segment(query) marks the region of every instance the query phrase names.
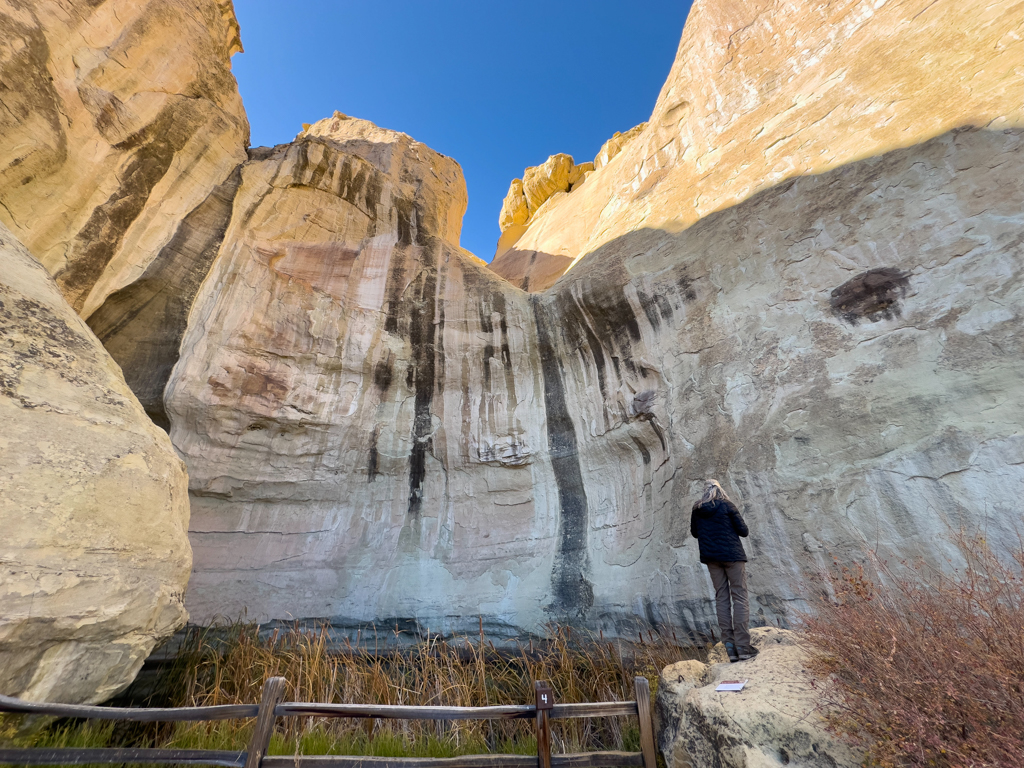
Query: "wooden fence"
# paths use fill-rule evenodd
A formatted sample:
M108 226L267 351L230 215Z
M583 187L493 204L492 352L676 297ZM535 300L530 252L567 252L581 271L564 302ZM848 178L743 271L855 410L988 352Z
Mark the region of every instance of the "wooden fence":
M32 714L43 716L145 722L168 721L207 721L256 717L256 726L245 751L126 748L58 748L0 749L0 764L29 765L67 765L144 763L223 766L227 768L611 768L621 766L656 768L655 748L648 679L635 677L635 701L564 704L554 703L552 690L543 682L535 682L536 700L532 705L473 707L444 707L283 702L286 680L277 676L266 681L259 704L176 708L124 708L34 703L0 695L0 712ZM331 717L448 720L477 719L535 719L537 742L537 757L501 754L472 755L447 758L407 758L325 755L270 756L266 754L277 717ZM636 716L639 720L642 752L636 753L607 751L572 754L550 754L550 719L609 717Z

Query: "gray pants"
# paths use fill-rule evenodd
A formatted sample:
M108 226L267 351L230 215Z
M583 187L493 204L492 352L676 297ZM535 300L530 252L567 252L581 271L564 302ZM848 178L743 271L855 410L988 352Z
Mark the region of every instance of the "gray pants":
M745 562L706 562L715 590L717 614L723 642L733 642L739 651L750 647L748 595L745 576Z

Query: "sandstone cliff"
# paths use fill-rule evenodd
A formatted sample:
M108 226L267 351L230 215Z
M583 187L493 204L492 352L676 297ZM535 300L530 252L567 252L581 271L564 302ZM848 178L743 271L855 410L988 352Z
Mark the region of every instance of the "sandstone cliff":
M230 55L242 48L230 0L111 0L90 3L67 0L30 4L0 0L0 28L6 53L0 60L0 79L8 86L0 91L0 219L52 273L69 303L86 318L112 293L143 276L162 250L174 247L171 239L180 222L245 159L248 125L230 66Z
M231 0L172 0L26 3L0 1L0 218L28 248L3 227L0 376L4 414L0 443L0 516L7 536L0 548L0 689L4 694L75 702L104 700L129 683L155 643L180 627L186 617L182 602L192 559L186 532L189 517L186 474L166 435L147 418L114 361L77 314L92 316L155 420L163 422L162 389L175 359L188 305L208 267L210 242L217 242L219 206L229 205L235 168L244 160L249 129L230 68L230 55L241 48ZM28 251L55 276L56 284L30 258Z
M156 643L182 626L186 617L182 602L192 562L187 533L189 514L186 473L166 434L151 423L130 391L115 363L63 298L53 279L0 223L0 483L0 692L35 700L95 703L106 699L129 684Z
M641 227L678 231L702 217L797 175L821 172L892 149L910 146L959 127L1003 127L1024 125L1024 16L1018 2L931 0L852 0L812 5L774 0L738 3L696 0L688 17L675 61L646 128L576 192L549 205L491 265L496 272L527 291L543 291L577 261L607 243Z
M242 152L244 125L227 68L234 30L222 4L198 2L197 57L212 57L213 83L186 107L223 119L195 135L220 137L179 178L177 161L139 196L107 189L131 167L153 168L136 141L69 143L62 163L98 181L97 200L130 200L117 216L50 179L37 208L69 213L20 227L125 372L126 379L188 464L195 568L185 602L196 620L329 618L339 626L373 623L456 632L476 629L479 616L493 634L532 631L554 618L621 633L636 619L699 629L714 621L709 585L687 528L689 501L706 475L722 479L751 522L750 579L756 620L786 621L831 555L846 563L865 549L941 562L948 527L984 525L993 538L1013 533L1024 477L1022 354L1024 179L1020 92L1021 17L1004 5L848 0L809 12L783 2L697 4L652 121L568 194L533 174L534 217L506 261L523 266L510 284L457 245L467 194L458 164L404 135L338 113L305 129L291 144ZM22 193L9 183L0 190L12 221L33 208L33 175ZM81 261L57 242L104 243L99 261ZM102 263L101 275L71 291L67 273ZM134 13L181 12L169 1L132 7ZM43 164L41 149L7 165ZM134 62L167 61L143 46ZM128 229L83 227L94 216ZM136 30L163 29L159 13ZM186 75L206 66L185 60Z
M223 246L197 299L167 397L173 441L190 465L196 566L187 604L200 621L222 614L268 619L330 617L340 625L410 619L438 630L467 631L481 614L494 631L522 632L555 617L620 631L632 618L702 628L713 615L705 574L688 533L688 500L706 475L722 477L745 507L752 527L750 579L760 618L786 620L830 554L846 561L868 546L902 557L941 558L943 532L963 521L1010 535L1022 483L1021 288L1024 147L1018 130L956 132L817 175L800 177L705 218L678 234L644 228L609 241L544 296L530 296L489 274L455 245L464 195L458 166L404 136L336 115L302 134L293 144L256 152L245 168Z

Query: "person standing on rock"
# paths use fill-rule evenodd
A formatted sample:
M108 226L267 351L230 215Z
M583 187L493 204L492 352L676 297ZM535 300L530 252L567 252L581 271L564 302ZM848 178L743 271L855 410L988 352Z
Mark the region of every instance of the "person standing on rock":
M749 610L745 571L747 557L739 537L748 537L749 530L739 511L715 479L707 479L701 499L693 506L690 525L691 535L698 540L700 560L708 568L715 590L718 621L725 647L731 663L754 658L758 651L751 646L749 627Z

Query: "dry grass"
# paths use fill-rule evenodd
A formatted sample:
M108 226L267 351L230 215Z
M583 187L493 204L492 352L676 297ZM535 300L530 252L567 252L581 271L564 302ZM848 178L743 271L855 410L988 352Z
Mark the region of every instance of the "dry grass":
M255 625L240 624L208 630L190 630L173 664L163 671L149 703L166 707L258 702L265 679L280 675L288 681L287 701L453 706L478 706L533 703L533 681L549 680L560 703L633 700L635 675L645 675L655 690L659 671L670 662L705 655L705 650L643 629L635 642L611 641L564 627L552 627L548 638L497 647L484 637L448 639L433 636L414 645L396 643L399 637L378 637L351 644L331 643L328 626L294 626L268 634ZM348 754L437 757L490 752L536 754L532 721L419 721L306 718L279 719L270 752L276 754ZM91 745L156 746L211 749L244 749L253 724L251 720L189 724L104 727L62 725L34 738L33 746L53 746L70 741ZM563 752L620 749L639 751L639 731L634 718L553 721L553 750Z
M634 675L646 675L655 688L660 668L676 660L695 657L697 650L645 631L635 643L612 642L563 627L554 627L547 639L498 649L484 637L449 640L433 636L411 647L379 652L382 642L347 644L343 650L332 649L327 626L310 629L297 626L265 636L254 626L236 626L227 632L196 632L190 636L169 678L178 694L171 698L176 706L255 702L267 677L282 676L289 681L288 700L433 706L481 706L532 703L534 680L549 680L560 702L632 700ZM533 752L532 724L524 721L455 721L449 722L295 718L284 721L281 732L290 752L297 746L308 754L313 749L356 754L399 753L463 754L480 751ZM636 725L621 718L557 721L553 728L554 747L563 752L633 748L637 740Z
M830 579L834 597L822 601L816 614L806 618L806 630L813 650L815 672L832 677L823 694L831 710L830 727L868 748L870 761L885 768L932 766L939 768L972 768L984 766L1022 768L1024 759L1024 548L1007 560L994 555L983 539L959 535L955 539L967 565L959 569L943 571L902 563L897 572L881 563L875 563L880 579L868 579L863 569L839 569Z

